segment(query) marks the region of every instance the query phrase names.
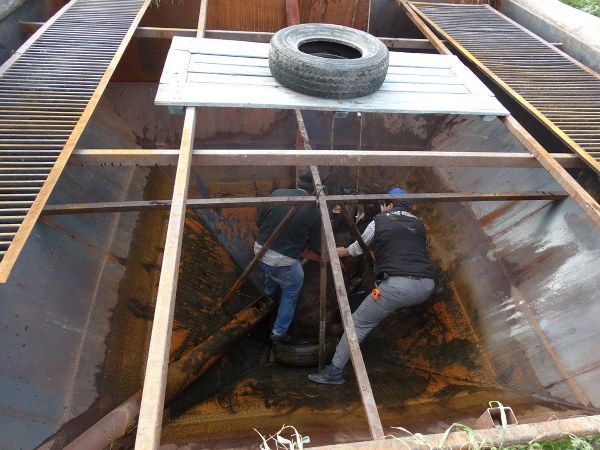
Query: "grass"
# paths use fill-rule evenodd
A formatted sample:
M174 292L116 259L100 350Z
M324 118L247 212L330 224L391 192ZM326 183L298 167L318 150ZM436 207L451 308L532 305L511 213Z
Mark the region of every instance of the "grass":
M564 3L578 9L593 15L600 17L600 0L560 0Z
M446 440L451 430L464 431L467 435L467 440L461 447L461 449L468 450L596 450L600 449L600 433L594 435L579 437L567 432L563 433L564 437L560 439L539 441L535 440L520 444L505 445L501 443L497 445L490 441L486 438L478 435L476 431L467 426L456 423L448 428L439 442L432 442L424 436L418 433L413 434L402 428L396 428L411 435L417 444L422 447L427 447L431 450L442 450L450 447L446 444ZM398 439L397 437L392 436L393 438Z
M260 446L260 450L303 450L305 444L310 443L310 437L300 435L296 429L292 426L283 425L279 431L273 435L266 437L262 435L259 431L255 429L261 438L263 442ZM287 438L281 435L285 431L288 433L289 437ZM274 444L274 448L270 446Z
M431 450L443 449L447 446L446 442L450 433L452 430L463 431L467 436L467 441L461 447L461 449L470 450L600 450L600 426L597 434L588 436L580 437L568 432L562 433L562 438L558 439L541 441L533 440L527 443L506 445L504 443L505 435L508 425L508 423L503 405L497 401L491 401L489 407L498 407L500 411L500 426L502 430L500 442L497 444L482 436L478 435L476 431L469 427L458 423L452 424L444 433L438 443L432 442L420 433L413 434L402 428L396 428L409 434L415 439L416 443L427 447Z
M421 448L427 448L431 450L442 450L450 448L447 442L449 436L452 431L463 431L467 436L467 441L461 445L461 449L468 450L600 450L600 426L597 434L580 437L568 432L562 433L563 438L543 441L533 440L526 443L518 444L504 445L505 434L508 424L505 409L500 402L492 401L489 407L498 407L500 411L500 426L502 430L500 443L496 444L487 438L480 435L473 429L459 423L455 423L445 430L439 442L433 442L427 437L419 433L413 433L401 427L391 427L411 436L415 444ZM278 432L273 435L266 437L256 430L262 440L259 450L303 450L305 444L310 443L310 437L300 435L295 427L284 425ZM398 440L403 439L392 435L384 437ZM408 450L412 447L409 443L403 442ZM288 438L281 436L284 431L288 434Z

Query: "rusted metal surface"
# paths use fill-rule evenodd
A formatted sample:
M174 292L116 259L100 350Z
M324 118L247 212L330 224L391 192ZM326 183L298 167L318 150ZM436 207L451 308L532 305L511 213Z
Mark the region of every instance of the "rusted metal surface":
M86 0L72 1L43 27L9 60L0 69L0 156L3 167L19 168L19 162L38 163L30 169L38 168L29 175L13 173L0 180L0 187L7 193L20 193L12 189L28 188L36 193L36 199L20 212L12 211L10 207L0 206L4 217L0 230L6 232L0 244L0 282L5 282L41 211L53 189L82 131L98 101L150 0L106 1L100 9L97 2ZM33 124L36 128L22 126L23 121ZM87 39L80 39L83 31Z
M600 151L600 136L596 132L600 124L600 76L591 70L487 5L433 5L414 2L415 6L425 20L498 85L517 100L551 131L567 144L587 165L600 175L600 161L590 153ZM497 39L500 33L503 39Z

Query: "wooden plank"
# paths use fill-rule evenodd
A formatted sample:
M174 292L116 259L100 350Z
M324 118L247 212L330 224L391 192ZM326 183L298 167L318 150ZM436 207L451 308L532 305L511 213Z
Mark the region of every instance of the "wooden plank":
M429 77L444 77L444 81L451 82L456 76L450 67L446 68L442 67L421 67L399 66L389 66L386 80L392 75L414 75L425 78L425 80ZM455 83L459 84L461 80L454 80Z
M239 66L235 64L224 64L217 67L208 63L199 63L197 62L189 65L188 75L187 79L191 82L212 82L217 83L221 78L221 74L231 74L237 76L253 76L257 78L254 81L250 80L248 82L273 86L278 86L277 81L272 78L268 67L254 66L256 67L249 67ZM390 71L389 70L381 89L394 90L394 85L387 85L391 83L435 84L438 85L454 85L465 86L465 83L455 76L450 69L438 69L404 68L397 67ZM226 82L234 84L235 77ZM462 92L469 93L470 89L464 88ZM199 77L202 73L206 78Z
M486 116L507 115L508 111L498 102L492 94L460 61L456 56L394 52L390 53L389 75L379 90L370 95L358 98L340 100L319 98L301 94L281 85L270 73L268 66L268 54L269 44L264 43L176 37L169 52L178 55L167 59L155 101L158 105L241 107L399 113L428 113L473 114ZM180 54L187 51L191 56L187 59ZM182 72L188 72L187 76L182 80Z
M199 68L197 72L188 73L187 81L194 84L196 89L219 89L222 96L232 89L240 87L247 89L279 87L278 83L270 76L269 68L228 66L221 66L216 69L209 69L207 65ZM378 92L388 92L393 96L399 93L457 94L469 94L470 90L461 83L435 83L432 79L425 83L420 82L412 83L399 77L392 80L386 80Z
M470 70L456 57L456 62L453 64L451 69L458 79L460 79L465 83L465 87L474 95L486 95L493 96L493 94L481 81L474 73Z
M194 89L211 89L211 86L195 86L194 83L208 82L202 78L202 75L219 75L209 82L216 83L221 75L232 75L241 77L247 83L251 83L253 79L258 79L265 78L269 80L271 86L275 86L276 82L271 76L269 67L234 65L236 64L222 64L217 66L209 64L196 63L189 66L189 70L186 79L187 83Z
M244 41L237 41L216 39L175 37L172 45L176 45L177 49L186 50L193 54L219 55L237 57L268 58L269 44Z
M228 85L224 86L204 84L201 90L185 84L160 86L154 103L160 105L187 106L240 107L337 111L381 113L450 114L481 115L503 115L508 112L493 98L485 96L477 96L466 94L447 94L436 92L419 93L411 92L393 92L381 90L367 96L345 100L324 99L301 94L282 86L255 86L249 90L247 85Z
M181 251L191 164L196 124L196 107L188 107L186 111L184 122L171 206L154 318L146 368L135 445L135 450L156 450L160 443L171 338ZM202 0L200 10L197 31L198 36L204 36L207 18L208 0ZM182 53L177 58L187 58Z
M188 71L194 71L195 64L232 65L250 66L265 67L269 67L268 59L263 57L259 58L255 58L243 56L236 57L220 55L199 54L191 53L190 64L188 67Z

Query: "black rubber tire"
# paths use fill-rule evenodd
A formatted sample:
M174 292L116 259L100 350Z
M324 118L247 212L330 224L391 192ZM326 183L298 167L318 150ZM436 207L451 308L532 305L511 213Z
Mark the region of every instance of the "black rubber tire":
M317 366L319 362L319 348L317 340L304 339L292 344L287 344L276 342L273 343L273 356L275 361L284 365L300 367ZM325 342L325 362L329 362L335 351L336 343L334 338L327 338Z
M277 32L271 39L269 55L269 64L272 75L284 86L301 93L323 98L345 99L364 96L372 93L380 88L386 76L389 63L389 52L385 45L377 38L360 30L344 26L328 24L302 24L288 27Z

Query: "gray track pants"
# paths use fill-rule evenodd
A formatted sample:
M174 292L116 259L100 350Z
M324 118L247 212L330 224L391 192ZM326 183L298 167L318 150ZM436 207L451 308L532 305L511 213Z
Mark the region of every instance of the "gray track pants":
M378 286L381 292L381 296L377 301L373 300L372 293L367 296L352 316L359 344L379 322L399 308L417 305L424 302L431 294L435 285L433 279L423 278L419 280L406 277L391 276L381 281ZM333 364L340 369L344 368L350 358L349 348L345 332L339 342L332 360Z

